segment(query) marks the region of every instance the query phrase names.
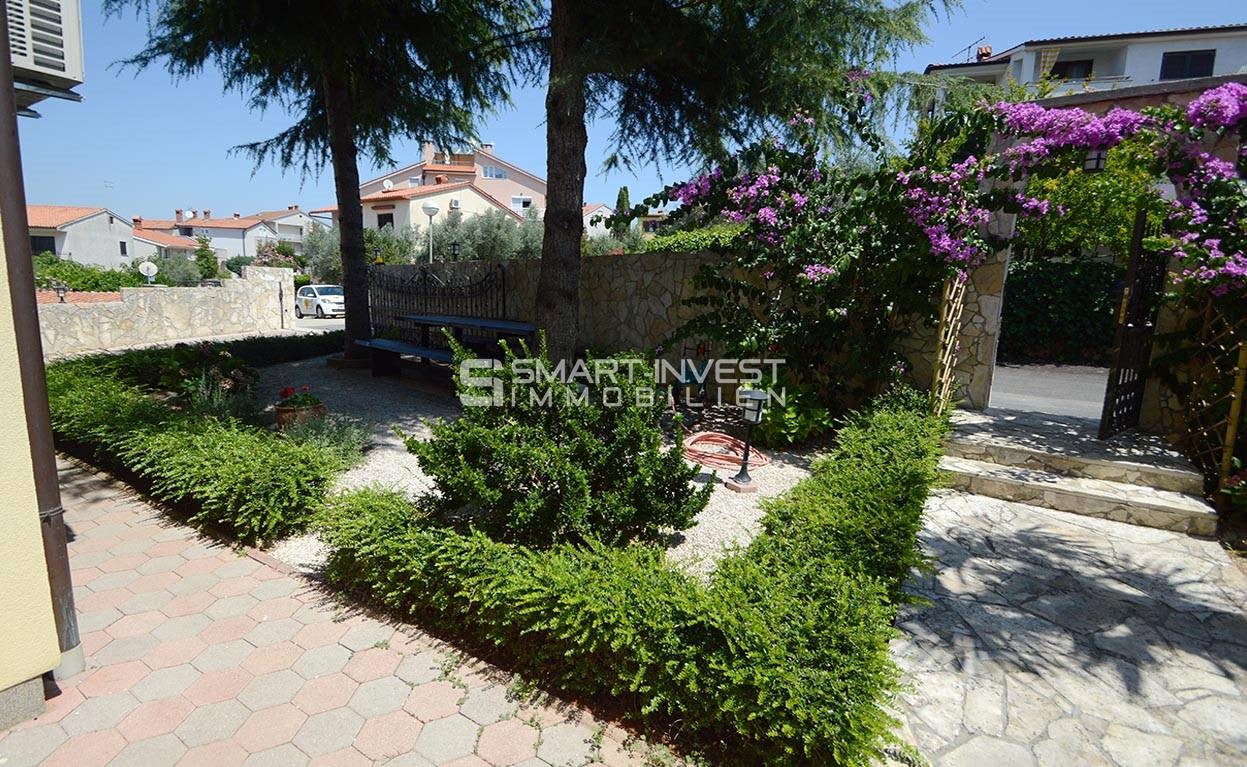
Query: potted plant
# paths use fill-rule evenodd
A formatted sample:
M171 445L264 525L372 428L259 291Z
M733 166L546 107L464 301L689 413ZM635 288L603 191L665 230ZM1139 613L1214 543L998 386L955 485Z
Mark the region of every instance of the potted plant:
M326 414L326 407L322 401L312 394L308 385L303 385L297 390L292 386L285 387L279 393L279 400L275 406L277 425L279 429L309 420L324 418Z

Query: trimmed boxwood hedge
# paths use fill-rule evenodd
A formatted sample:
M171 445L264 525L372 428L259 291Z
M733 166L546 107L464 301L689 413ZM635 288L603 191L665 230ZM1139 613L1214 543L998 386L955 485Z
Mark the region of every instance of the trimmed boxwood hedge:
M158 500L187 508L192 520L248 542L271 540L305 527L324 499L330 484L349 459L341 453L312 442L299 440L230 418L196 417L180 410L151 391L170 368L168 360L177 358L181 350L164 348L88 357L49 364L47 375L52 428L59 447L106 467L127 472L142 480L151 496ZM246 362L276 362L318 355L341 348L341 333L322 336L259 338L209 345L210 350L225 350Z
M1004 363L1109 364L1114 341L1120 286L1126 270L1113 262L1079 257L1071 259L1021 259L1010 262L1003 303L998 358Z
M898 672L887 653L897 607L905 600L901 587L911 567L923 564L917 540L924 502L934 481L944 424L918 412L887 405L853 418L841 429L834 453L816 465L813 476L768 507L763 532L745 549L725 557L707 584L670 566L660 548L560 544L541 550L497 542L479 532L463 534L437 526L395 491L365 490L334 497L318 525L331 549L329 578L390 609L499 650L523 674L581 696L612 696L632 717L678 721L689 746L721 760L750 764L865 764L879 756L896 725L886 710L898 687Z

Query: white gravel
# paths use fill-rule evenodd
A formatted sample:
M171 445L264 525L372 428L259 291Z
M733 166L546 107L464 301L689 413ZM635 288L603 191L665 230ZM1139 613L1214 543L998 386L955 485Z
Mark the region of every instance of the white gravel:
M421 378L406 370L402 376L376 378L366 369L331 369L322 357L261 369L259 392L276 394L284 386L308 384L326 404L330 413L354 418L373 425L373 443L362 462L339 477L335 489L341 491L371 486L397 489L414 498L430 491L433 486L394 431L394 427L426 439L430 434L426 420L457 417L461 409L448 384ZM795 452L769 451L770 464L749 470L757 493L741 494L727 489L722 482L736 470L705 470L695 481L716 483L707 508L697 515L693 528L672 535L669 557L688 572L703 576L712 571L717 561L733 547L746 545L757 534L763 514L762 502L783 493L809 474L809 463L816 455L813 451ZM314 533L277 542L270 552L278 559L309 573L322 569L327 551Z
M766 450L771 461L768 465L748 471L757 493L738 493L726 487L722 482L736 474L735 470L705 470L697 478L697 483L714 482L715 486L706 508L696 516L694 526L673 536L673 544L668 550L668 557L687 572L701 576L709 575L723 556L734 548L746 546L760 530L761 521L764 515L763 501L782 494L810 474L809 464L817 455L811 452L787 452Z

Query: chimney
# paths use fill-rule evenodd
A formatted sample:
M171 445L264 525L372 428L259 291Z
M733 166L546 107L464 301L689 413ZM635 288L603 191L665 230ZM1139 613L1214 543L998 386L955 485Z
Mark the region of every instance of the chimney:
M977 61L981 62L992 57L993 53L993 49L991 45L978 46L977 53Z
M141 216L134 216L132 219L132 224L135 229L142 228L142 224L143 220Z
M211 211L208 209L204 209L203 214L203 218L206 219L211 219Z
M424 141L422 144L422 162L428 164L433 162L435 151L436 151L434 143L430 141Z
M234 212L233 214L233 218L236 219L240 219L241 217L239 212Z
M181 223L184 219L184 214L182 209L175 209L175 222Z
M490 142L480 144L480 152L487 154L492 155L494 151L494 143Z
M193 209L189 211L188 219L194 219L198 218L198 209Z
M297 212L300 210L300 206L297 204L293 205L288 206L288 210L293 212Z

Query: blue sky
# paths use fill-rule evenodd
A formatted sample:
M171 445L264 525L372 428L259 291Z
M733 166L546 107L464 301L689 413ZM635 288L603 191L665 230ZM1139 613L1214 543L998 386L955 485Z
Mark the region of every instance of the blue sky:
M43 119L19 119L28 200L33 203L106 206L126 216L171 217L174 208L210 209L217 215L277 208L297 203L309 208L334 202L331 170L305 180L269 164L253 172L252 160L229 152L234 145L269 137L289 123L281 113L251 113L238 93L223 94L220 76L214 69L177 84L159 68L140 73L118 70L112 63L141 49L146 26L134 17L104 19L96 1L83 1L86 82L80 89L84 103L45 102L38 107ZM957 51L983 37L999 51L1026 39L1064 35L1110 33L1172 27L1247 22L1242 0L1193 0L1167 4L1152 0L1048 0L1042 3L1023 3L1016 0L966 0L962 9L929 25L930 43L897 57L897 69L921 70L928 62L952 60ZM512 104L482 119L481 138L495 143L497 153L509 161L545 175L543 93L533 88L515 92ZM687 169L671 166L601 173L611 125L602 120L591 127L586 200L613 204L619 185L628 184L634 202L687 174ZM394 147L394 156L403 164L418 159L419 146L405 141ZM363 160L360 173L367 179L384 171Z

